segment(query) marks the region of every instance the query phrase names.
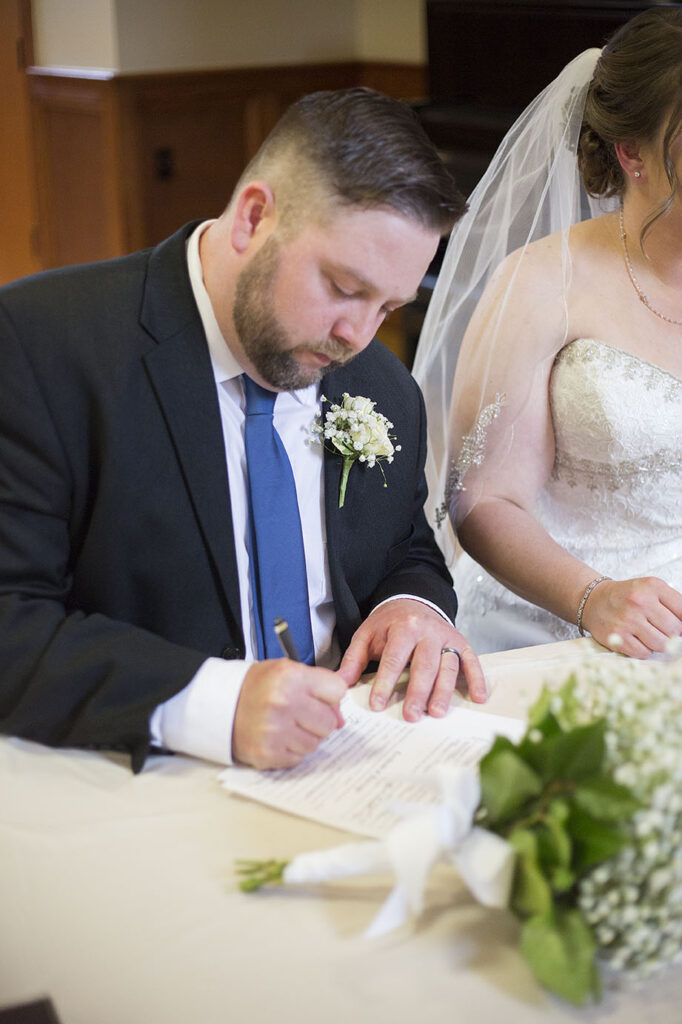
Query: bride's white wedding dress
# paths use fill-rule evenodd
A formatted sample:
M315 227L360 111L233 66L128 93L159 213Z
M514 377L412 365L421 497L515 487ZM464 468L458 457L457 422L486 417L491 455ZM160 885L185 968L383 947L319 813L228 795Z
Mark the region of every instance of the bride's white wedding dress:
M550 379L550 402L556 442L555 460L551 476L537 500L534 515L557 542L601 574L617 579L655 575L682 592L682 380L654 365L613 346L595 340L579 339L565 346L557 356ZM454 575L460 608L456 624L478 654L577 637L578 628L529 603L498 583L465 553L457 560Z

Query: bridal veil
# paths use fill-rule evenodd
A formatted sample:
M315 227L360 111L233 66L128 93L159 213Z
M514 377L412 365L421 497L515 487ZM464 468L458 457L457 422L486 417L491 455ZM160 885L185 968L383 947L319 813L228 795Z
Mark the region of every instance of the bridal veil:
M515 335L503 329L522 261L514 257L494 278L483 305L477 309L475 328L464 334L486 286L510 252L523 253L530 242L554 234L561 253L560 276L555 293L555 306L565 303L571 277L569 226L606 209L604 202L587 197L580 178L576 156L586 94L601 50L592 48L577 56L519 117L502 142L489 167L469 199L469 209L453 231L426 316L412 371L424 393L429 421L429 451L426 471L430 490L426 511L450 566L455 561L456 545L452 524L458 525L478 501L490 473L503 466L514 436L514 425L529 396L536 358L521 330Z

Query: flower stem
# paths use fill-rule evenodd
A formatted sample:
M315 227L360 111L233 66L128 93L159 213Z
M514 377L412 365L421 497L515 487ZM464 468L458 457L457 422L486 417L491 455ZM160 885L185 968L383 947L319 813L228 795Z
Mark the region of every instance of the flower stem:
M347 483L350 470L354 461L354 457L344 457L343 462L342 476L341 476L338 507L342 508L344 504Z

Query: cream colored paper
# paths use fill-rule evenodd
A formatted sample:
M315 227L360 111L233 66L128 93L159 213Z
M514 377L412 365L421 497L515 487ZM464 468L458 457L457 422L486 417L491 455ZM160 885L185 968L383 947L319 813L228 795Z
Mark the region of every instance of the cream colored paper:
M221 773L219 780L227 790L293 814L364 836L382 838L398 819L401 806L413 802L438 801L432 786L434 767L441 764L468 765L479 761L499 733L518 740L525 727L519 719L481 713L462 707L452 707L444 719L425 717L417 724L404 722L398 704L379 714L367 708L369 685L349 691L340 705L346 725L329 737L316 752L294 768L266 772L242 767L232 767Z

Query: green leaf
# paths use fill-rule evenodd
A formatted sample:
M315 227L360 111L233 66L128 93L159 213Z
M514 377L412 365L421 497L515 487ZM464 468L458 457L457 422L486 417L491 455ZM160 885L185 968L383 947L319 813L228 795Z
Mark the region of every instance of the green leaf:
M550 706L553 695L551 690L546 686L544 686L539 696L533 705L532 705L528 714L528 730L539 728L550 712Z
M587 778L601 771L605 752L604 736L606 724L603 719L589 725L577 727L555 739L550 755L549 764L552 776L578 780Z
M552 894L550 886L540 867L537 837L531 830L518 828L514 830L509 837L509 841L517 853L515 872L510 903L515 912L523 917L550 913L552 906Z
M547 758L547 745L557 736L561 735L562 731L558 721L553 714L548 713L537 724L533 729L528 731L519 744L517 749L520 756L537 771L546 777L544 770ZM536 738L531 739L531 733L540 733L540 739Z
M573 672L564 683L558 691L545 685L536 701L529 711L528 720L528 732L538 728L545 738L565 730L560 720L574 721L579 703L575 695L576 678ZM551 710L554 702L558 697L561 703L561 711L557 713Z
M566 780L577 781L600 774L605 751L604 737L605 725L603 719L586 726L579 726L567 732L560 731L533 745L533 749L528 750L527 759L546 781ZM523 753L526 757L526 740L523 744Z
M575 689L577 681L575 673L571 674L559 690L558 695L562 704L562 709L560 714L561 720L572 722L577 719L578 713L581 709L581 703L575 695Z
M575 874L569 869L565 867L559 866L552 871L550 877L550 884L553 892L558 893L566 892L572 888L576 880Z
M357 458L358 454L344 441L339 439L337 436L332 439L332 444L343 457Z
M593 935L578 910L555 910L552 914L534 916L524 923L521 940L521 950L535 975L542 984L563 998L579 1006L584 1004L590 994L598 997L599 991L596 976L595 957L596 945Z
M564 801L552 801L538 831L538 845L540 862L548 874L554 868L569 868L571 863L572 849L572 842L565 826L569 816L568 808ZM555 804L560 806L554 809Z
M481 760L481 765L494 759L501 751L511 750L513 751L517 749L515 744L508 738L500 735L496 737L491 747L487 753Z
M551 800L548 810L548 814L559 823L563 825L567 822L570 811L569 803L564 799L559 797Z
M609 859L620 851L629 841L624 829L614 824L601 821L577 807L573 805L567 826L574 843L573 867L579 877L590 868L601 862Z
M480 764L481 804L487 811L486 826L497 825L507 820L517 813L529 798L536 796L543 790L540 778L522 759L508 739L501 742L499 738Z
M628 788L621 785L607 777L599 777L592 779L588 779L579 784L574 791L573 798L576 805L591 816L606 822L622 822L630 819L640 805Z

